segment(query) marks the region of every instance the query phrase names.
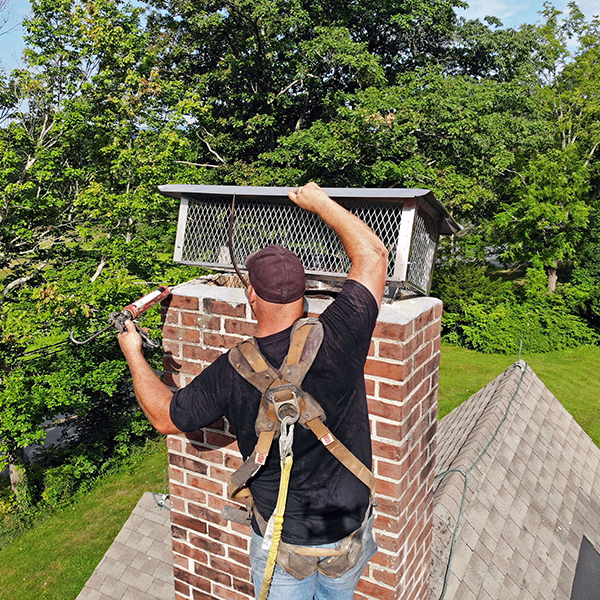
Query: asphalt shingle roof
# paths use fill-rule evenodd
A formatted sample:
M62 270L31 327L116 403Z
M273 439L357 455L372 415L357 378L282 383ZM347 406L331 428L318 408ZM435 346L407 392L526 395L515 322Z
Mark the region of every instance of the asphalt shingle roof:
M158 506L151 492L145 492L142 497L76 600L157 600L175 600L173 569L173 559L169 509Z
M437 484L434 495L434 530L432 554L431 600L438 600L444 592L444 600L569 599L580 547L584 534L596 549L600 550L600 450L538 378L529 366L522 362L513 366L441 420L439 425L437 475L447 473ZM461 505L462 515L456 537L445 593L444 584ZM464 479L468 480L463 506Z

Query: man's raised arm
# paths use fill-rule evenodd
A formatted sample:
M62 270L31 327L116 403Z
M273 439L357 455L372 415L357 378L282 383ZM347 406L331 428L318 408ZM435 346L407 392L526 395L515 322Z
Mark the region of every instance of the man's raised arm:
M336 233L343 245L352 263L348 278L358 281L370 290L379 305L383 298L387 271L387 262L388 252L380 238L361 220L333 200L315 183L311 182L297 189L292 189L288 195L293 202L305 210L315 213Z
M169 410L173 394L167 386L161 381L148 364L143 354L142 347L142 339L131 321L126 321L127 331L119 334L118 339L121 348L130 368L136 397L140 406L152 424L160 433L167 434L182 433L172 422Z

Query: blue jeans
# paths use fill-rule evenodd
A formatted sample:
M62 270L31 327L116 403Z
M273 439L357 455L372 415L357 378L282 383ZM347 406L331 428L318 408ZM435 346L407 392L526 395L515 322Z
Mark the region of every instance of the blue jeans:
M303 580L299 580L276 565L269 593L268 600L353 600L354 591L364 569L369 561L378 550L372 534L373 515L366 524L363 536L363 547L356 565L339 578L330 578L325 576L318 571ZM250 558L255 589L255 596L258 600L269 551L261 548L263 538L253 531L250 550ZM336 544L332 543L316 547L325 548L335 548Z

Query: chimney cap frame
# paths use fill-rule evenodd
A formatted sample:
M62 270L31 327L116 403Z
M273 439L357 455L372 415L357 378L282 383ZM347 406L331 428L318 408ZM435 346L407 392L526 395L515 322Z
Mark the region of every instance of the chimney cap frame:
M157 188L163 195L181 200L174 257L175 262L229 271L233 269L227 247L230 205L234 196L236 201L235 249L237 262L242 266L246 255L271 243L281 244L297 252L305 265L307 275L327 281L345 279L350 264L337 238L316 216L297 207L286 197L291 187L196 185L162 185ZM407 188L328 188L323 190L332 198L359 216L382 238L391 253L387 281L391 288L408 288L423 294L429 293L439 235L458 233L461 228L430 190ZM269 228L278 232L267 232Z

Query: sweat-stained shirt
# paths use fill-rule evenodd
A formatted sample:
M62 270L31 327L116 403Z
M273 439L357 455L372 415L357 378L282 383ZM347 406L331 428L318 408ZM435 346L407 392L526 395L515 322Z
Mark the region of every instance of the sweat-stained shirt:
M364 366L378 313L376 300L366 287L354 280L347 280L341 292L319 317L324 329L324 339L313 364L307 374L301 387L315 398L325 412L328 429L363 463L371 469L372 459L370 434L364 376ZM294 432L293 461L282 538L284 542L302 545L314 545L336 542L360 527L369 504L369 489L334 457L310 430L296 423ZM173 422L181 431L191 432L208 426L225 416L233 427L244 460L251 454L257 441L255 422L262 394L234 370L225 353L186 386L175 393L169 412ZM275 508L281 474L278 443L274 442L265 465L249 483L258 511L267 521ZM261 353L276 369L281 365L288 352L292 327L272 335L257 339ZM259 534L258 526L253 520L253 529Z

